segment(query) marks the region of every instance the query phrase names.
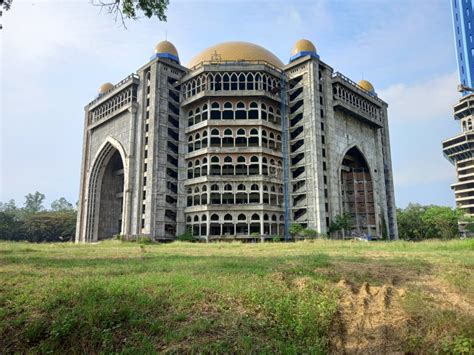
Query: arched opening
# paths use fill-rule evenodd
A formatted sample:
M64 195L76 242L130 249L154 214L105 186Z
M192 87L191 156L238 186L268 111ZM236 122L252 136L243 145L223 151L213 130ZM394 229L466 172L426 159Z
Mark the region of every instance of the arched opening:
M108 238L118 234L123 234L122 226L124 197L124 182L125 172L123 159L119 151L111 143L107 143L98 155L91 170L88 192L87 222L85 240L91 242Z
M346 213L350 214L352 218L352 230L357 233L373 235L376 233L376 225L374 204L373 187L370 168L365 158L357 147L352 147L346 154L343 159L341 167L341 192L342 210Z

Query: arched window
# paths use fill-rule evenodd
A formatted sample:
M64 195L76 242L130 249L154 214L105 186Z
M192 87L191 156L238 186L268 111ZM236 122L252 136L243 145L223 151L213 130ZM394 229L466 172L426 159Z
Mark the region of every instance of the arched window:
M276 148L275 141L275 134L272 132L270 132L269 137L269 148L274 150Z
M234 166L232 160L233 159L229 156L226 156L224 159L224 165L222 171L222 175L234 175Z
M201 160L197 159L194 164L194 178L200 177L201 176L201 172L200 161Z
M253 222L254 221L258 221L260 220L260 216L257 214L253 214L251 218Z
M219 130L214 128L214 129L211 130L210 145L212 147L221 147L221 141L220 134Z
M214 101L211 105L211 112L210 119L213 120L221 120L222 117L221 116L220 106L219 103L215 102Z
M269 106L268 111L268 121L273 123L275 122L274 109L272 106Z
M188 113L188 126L192 126L194 123L193 109L192 111L191 109Z
M238 78L236 73L233 73L230 78L231 80L231 90L237 90L238 88Z
M242 102L238 102L236 106L235 117L235 119L247 119L247 112L245 106L246 105Z
M222 78L220 74L216 74L215 79L215 91L219 91L222 90Z
M268 148L268 139L267 132L266 130L262 130L262 146L266 148Z
M254 90L255 86L254 79L254 77L253 73L248 73L247 76L247 90Z
M211 221L219 221L219 216L216 214L212 214L211 217Z
M244 73L241 73L239 76L238 80L239 82L239 90L243 91L244 89L245 91L246 85L246 77Z
M247 165L246 164L246 160L244 156L239 156L237 159L237 163L235 167L235 175L247 175L248 173Z
M223 90L225 91L229 91L230 89L230 78L228 74L226 72L223 76Z
M224 105L224 109L222 117L224 119L228 119L232 120L234 119L234 115L232 103L230 102L225 102Z
M195 138L195 148L193 149L197 150L201 148L201 144L200 135L199 133L196 133Z
M230 214L226 214L224 217L224 221L232 221L232 216Z
M207 174L207 159L205 156L203 159L202 157L201 172L201 176L206 176ZM202 188L202 191L206 191L207 189L206 185L205 184Z
M250 109L248 112L248 119L258 119L259 117L258 108L258 104L255 102L251 102L250 105Z
M200 122L201 122L201 116L200 109L198 106L195 110L194 123L196 124Z
M214 155L211 159L210 171L210 175L213 176L217 176L221 175L221 169L219 157L215 156Z
M194 150L194 146L193 142L194 140L192 135L191 134L188 138L188 152L192 152Z
M191 161L189 161L188 164L188 179L194 178L193 177L193 165Z
M238 221L246 221L246 216L243 214L239 214L238 219Z
M202 132L202 136L201 145L202 148L206 148L208 145L208 133L206 130Z
M261 89L261 84L262 78L260 73L257 73L255 76L255 90L261 90L262 88Z
M208 105L206 104L204 104L202 108L202 119L203 121L208 119Z
M246 147L247 145L247 140L246 133L244 129L241 128L237 130L236 140L235 145L238 147Z
M267 107L263 102L261 105L261 117L263 120L267 120Z
M249 171L249 175L259 175L259 162L258 157L254 156L252 156L250 160Z
M261 144L259 144L259 138L258 131L256 128L252 128L250 132L250 136L248 142L248 146L251 147L257 147Z
M224 131L224 135L222 141L222 146L225 147L232 147L234 146L234 142L233 133L231 129L225 129Z
M268 175L268 161L266 157L263 157L262 160L262 174L264 175Z

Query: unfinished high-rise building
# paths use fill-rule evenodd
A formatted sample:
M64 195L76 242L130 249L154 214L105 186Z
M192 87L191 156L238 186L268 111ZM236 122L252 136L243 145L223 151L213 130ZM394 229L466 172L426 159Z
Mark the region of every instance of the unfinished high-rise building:
M352 234L397 239L397 231L388 127L387 104L378 97L372 85L364 79L357 84L334 70L320 59L313 44L307 40L300 40L295 45L287 65L266 49L247 42L227 42L210 47L193 58L186 67L181 65L176 47L168 41L159 42L149 62L115 85L108 83L101 86L98 96L85 107L84 142L76 242L92 242L120 234L130 236L144 235L156 240L171 240L189 229L194 236L203 240L227 238L237 239L285 237L292 222L326 235L335 217L346 213L351 216Z
M461 134L455 136L442 142L443 152L446 158L455 166L457 175L457 181L450 186L454 192L457 207L469 217L474 217L474 130L473 126L474 116L474 101L473 86L474 82L473 78L474 74L474 44L473 40L474 30L474 11L471 0L451 0L452 8L456 53L459 75L460 84L458 90L462 93L462 97L458 103L454 106L454 119L459 121L461 130ZM465 223L460 223L461 227Z

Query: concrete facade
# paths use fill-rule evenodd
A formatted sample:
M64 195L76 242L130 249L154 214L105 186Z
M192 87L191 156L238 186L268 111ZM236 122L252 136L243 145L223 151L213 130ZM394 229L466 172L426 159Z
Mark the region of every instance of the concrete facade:
M197 56L190 68L180 65L176 49L168 42L160 42L150 62L116 85L104 84L98 97L85 107L84 142L76 242L90 242L120 234L131 236L145 235L157 240L172 240L189 228L195 237L207 240L226 238L246 239L285 236L292 222L325 234L336 216L347 212L353 217L353 234L398 239L396 222L386 103L377 97L370 83L364 81L356 84L321 61L311 41L301 40L295 47L289 65L284 65L270 52L258 46L241 42L230 42L215 46Z

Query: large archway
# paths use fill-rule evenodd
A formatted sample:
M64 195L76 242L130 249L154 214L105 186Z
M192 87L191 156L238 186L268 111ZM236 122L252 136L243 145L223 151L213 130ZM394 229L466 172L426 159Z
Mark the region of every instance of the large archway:
M111 237L117 234L121 234L122 224L123 201L124 183L124 168L122 159L119 152L116 149L104 170L101 184L101 188L99 204L99 214L97 238L99 240Z
M108 141L102 148L95 160L90 173L88 197L87 219L87 223L85 240L91 242L106 239L118 234L123 234L122 226L124 201L125 171L123 158L121 152Z
M374 236L376 233L376 226L374 200L373 185L370 168L365 158L361 152L357 147L353 147L347 151L342 161L340 178L341 184L341 193L342 209L344 213L349 213L352 217L352 231L356 234L361 234Z

